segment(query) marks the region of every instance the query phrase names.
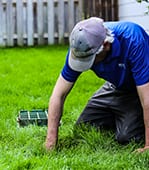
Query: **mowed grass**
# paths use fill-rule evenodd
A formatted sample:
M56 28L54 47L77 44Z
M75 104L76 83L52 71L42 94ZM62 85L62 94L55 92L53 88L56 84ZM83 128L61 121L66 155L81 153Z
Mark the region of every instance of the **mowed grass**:
M149 153L137 154L133 153L134 150L144 145L140 144L131 143L125 146L119 145L114 139L114 134L110 132L98 132L94 129L88 130L77 130L74 134L74 125L82 110L87 102L89 97L102 85L104 81L97 78L93 72L89 71L82 74L76 83L72 91L68 96L65 105L62 119L62 123L59 129L59 138L58 145L55 150L48 152L45 150L44 145L47 129L47 127L39 127L35 125L31 125L23 128L19 127L16 120L18 115L19 110L44 109L48 107L49 98L57 78L64 64L68 46L51 46L47 47L25 48L16 48L0 49L0 170L69 170L147 170L149 167L148 158L149 160Z

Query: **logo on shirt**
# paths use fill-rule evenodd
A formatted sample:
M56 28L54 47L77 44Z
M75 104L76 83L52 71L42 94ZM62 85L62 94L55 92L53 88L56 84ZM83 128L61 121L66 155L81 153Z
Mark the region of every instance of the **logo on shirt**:
M124 63L118 63L118 66L121 68L126 69L126 67Z

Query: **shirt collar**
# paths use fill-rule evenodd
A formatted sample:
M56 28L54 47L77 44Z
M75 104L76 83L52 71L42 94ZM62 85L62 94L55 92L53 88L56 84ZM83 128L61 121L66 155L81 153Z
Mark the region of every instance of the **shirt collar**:
M111 47L112 48L111 51L105 59L105 62L109 62L111 59L116 58L120 56L121 48L119 40L115 37L114 36L114 40Z

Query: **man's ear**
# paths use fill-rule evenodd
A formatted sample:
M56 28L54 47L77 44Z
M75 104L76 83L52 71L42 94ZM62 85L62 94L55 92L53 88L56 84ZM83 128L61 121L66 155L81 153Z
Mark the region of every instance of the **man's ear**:
M106 51L110 51L111 47L111 43L107 41L106 40L103 44L105 52Z

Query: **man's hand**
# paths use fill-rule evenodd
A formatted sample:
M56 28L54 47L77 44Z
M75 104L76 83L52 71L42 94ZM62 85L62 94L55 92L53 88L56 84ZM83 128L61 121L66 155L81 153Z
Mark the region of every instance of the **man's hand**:
M135 151L135 152L142 153L145 151L149 150L149 146L145 146L144 148L140 148Z
M50 151L50 150L54 149L55 146L57 142L57 138L55 137L51 137L53 136L49 137L47 136L45 143L45 148Z
M146 83L146 84L139 86L137 86L137 89L140 100L142 105L143 111L144 124L145 128L145 144L144 148L141 148L136 151L141 152L143 152L147 150L149 150L149 83Z

